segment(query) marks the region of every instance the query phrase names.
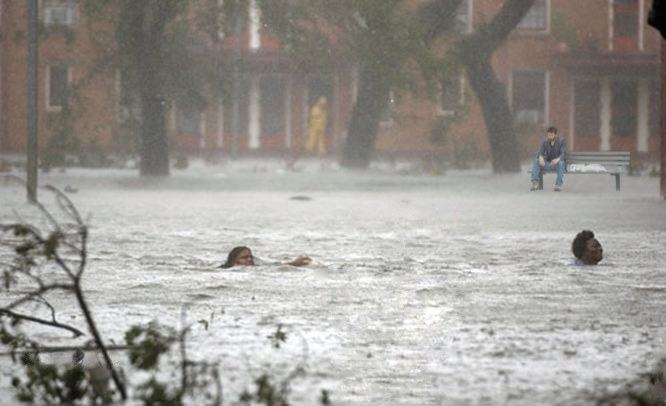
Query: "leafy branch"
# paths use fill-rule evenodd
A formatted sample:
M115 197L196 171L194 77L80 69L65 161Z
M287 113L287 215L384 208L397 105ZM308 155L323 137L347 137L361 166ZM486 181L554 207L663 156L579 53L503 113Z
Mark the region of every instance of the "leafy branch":
M4 334L9 335L9 330L4 327L5 318L9 319L11 325L15 326L22 322L36 323L72 332L76 336L83 335L81 331L76 328L57 321L54 308L43 298L46 294L58 290L64 290L73 294L85 319L88 330L102 355L106 366L122 399L127 399L125 387L112 362L85 298L81 284L82 279L87 263L88 228L72 201L60 190L50 185L45 187L54 197L57 213L39 202L34 205L46 221L46 226L41 226L24 222L0 224L0 247L9 248L13 261L1 264L4 281L3 288L8 291L20 282L28 284L29 288L13 301L0 307L0 318L3 322L2 329ZM48 307L51 313L51 320L21 313L17 309L36 300ZM10 341L17 345L19 341ZM58 215L64 219L58 220Z

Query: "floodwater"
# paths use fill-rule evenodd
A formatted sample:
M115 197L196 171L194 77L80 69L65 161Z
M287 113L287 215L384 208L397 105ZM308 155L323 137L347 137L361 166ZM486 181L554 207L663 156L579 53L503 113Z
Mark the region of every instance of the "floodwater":
M243 166L193 167L164 181L141 181L133 171L71 171L43 176L42 181L79 189L70 196L91 225L90 260L85 275L85 291L104 337L118 343L129 326L154 320L179 328L182 311L194 326L189 338L190 357L220 362L226 399L232 403L265 370L279 380L301 363L307 372L292 382L290 398L293 404L315 404L322 388L328 390L334 404L370 405L387 404L593 404L598 397L613 393L653 369L666 352L666 203L658 199L658 178L624 176L622 192L615 192L613 177L601 175L565 176L565 192L530 192L527 175L492 176L485 171L450 172L443 176L411 176L387 169L358 173L307 166L300 172L285 172L275 165L256 163ZM592 229L604 246L605 259L596 267L572 267L571 240L580 229ZM216 269L234 245L247 245L269 265L240 269ZM0 184L0 220L14 220L13 208L28 214L21 188ZM49 300L63 309L59 318L85 328L72 303L62 294L53 294ZM300 254L309 254L317 263L303 269L270 264ZM2 361L0 399L10 400L8 362ZM268 338L281 324L288 340L277 350ZM67 337L59 332L38 330L52 344L67 344ZM210 321L207 331L199 320ZM45 203L49 194L39 191Z

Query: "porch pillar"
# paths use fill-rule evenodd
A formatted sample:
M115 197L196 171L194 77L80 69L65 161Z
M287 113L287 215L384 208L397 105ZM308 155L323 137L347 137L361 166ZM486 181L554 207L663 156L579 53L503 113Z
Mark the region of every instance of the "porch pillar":
M249 21L250 25L249 30L249 47L253 50L257 50L261 48L261 13L259 8L255 0L251 0L249 7Z
M285 145L287 149L291 149L292 145L292 106L292 89L293 83L292 74L288 72L287 79L286 89L285 114Z
M260 146L260 109L259 78L256 74L251 77L249 100L249 112L248 145L249 149L258 149Z
M637 138L638 152L643 153L648 153L649 124L649 100L650 96L649 89L649 79L641 78L638 82L638 89L637 124Z
M610 151L611 122L611 92L610 79L606 77L601 80L601 93L600 130L600 139L601 137L600 151Z

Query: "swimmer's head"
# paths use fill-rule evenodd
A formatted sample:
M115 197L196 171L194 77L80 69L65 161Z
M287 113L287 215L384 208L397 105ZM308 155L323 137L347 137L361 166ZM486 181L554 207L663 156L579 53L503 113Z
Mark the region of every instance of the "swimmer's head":
M248 247L244 246L239 246L234 248L230 251L228 255L227 260L222 266L222 268L230 268L234 266L250 266L254 265L254 260L252 252Z

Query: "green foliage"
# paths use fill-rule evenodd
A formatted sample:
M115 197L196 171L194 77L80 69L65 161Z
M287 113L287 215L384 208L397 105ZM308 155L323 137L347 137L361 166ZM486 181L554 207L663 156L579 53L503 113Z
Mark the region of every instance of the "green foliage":
M324 389L321 390L320 401L321 405L327 406L332 404L331 399L330 401L330 396L328 391Z
M145 326L134 325L125 334L125 341L129 347L128 354L131 364L140 369L145 370L156 369L160 356L168 351L171 343L175 340L175 333L170 329L168 329L154 322L152 322Z
M298 60L308 61L305 66L317 69L329 69L342 56L367 67L377 76L390 83L397 89L415 89L414 65L420 67L423 74L428 78L436 73L438 63L426 39L425 28L415 13L408 9L404 0L340 0L336 1L310 0L295 2L284 0L261 0L262 15L270 28L286 45L286 49Z
M183 392L180 388L174 389L169 387L170 385L164 383L160 383L154 376L146 382L138 386L137 390L139 398L145 406L180 406L183 404L182 399Z
M280 348L281 344L281 343L285 343L287 338L287 334L282 330L282 326L283 325L279 324L276 331L271 335L267 336L271 341L274 348Z
M267 374L263 374L255 380L256 391L253 393L249 393L248 391L244 391L241 395L239 400L244 403L256 402L268 406L287 406L289 405L286 392L270 382L270 378Z
M59 245L62 234L58 232L52 232L47 239L44 244L44 254L48 259L52 259L55 257L56 251Z
M37 402L49 404L69 404L84 398L88 389L88 384L84 370L80 365L58 366L42 363L37 352L26 352L21 357L21 363L25 370L25 381L17 377L12 377L12 384L16 391L17 399L24 402Z

